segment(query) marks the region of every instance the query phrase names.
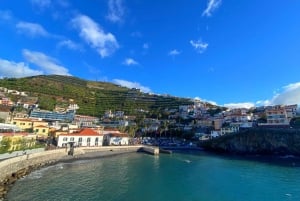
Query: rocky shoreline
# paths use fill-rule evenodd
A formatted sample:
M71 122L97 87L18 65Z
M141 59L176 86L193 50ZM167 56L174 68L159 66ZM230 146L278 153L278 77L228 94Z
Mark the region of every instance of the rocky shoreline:
M48 166L54 165L58 163L71 162L79 160L89 160L113 156L123 154L137 152L137 150L135 149L121 149L113 150L115 149L112 149L108 150L88 150L83 154L78 155L70 156L67 155L57 159L53 160L51 160L33 165L29 165L29 166L18 170L18 171L14 172L10 175L6 176L5 178L0 181L0 201L2 201L6 200L6 196L9 191L17 180L24 177L28 175L32 172Z
M256 128L244 130L238 133L234 134L229 134L201 143L200 146L206 150L218 153L223 153L239 155L251 155L274 156L288 156L286 155L300 156L300 130L294 129L278 129Z
M40 169L44 167L55 163L55 161L48 161L50 162L46 163L35 165L30 166L26 168L21 169L11 175L6 177L3 181L0 182L0 200L4 200L9 190L15 182L19 179L24 177L34 171Z

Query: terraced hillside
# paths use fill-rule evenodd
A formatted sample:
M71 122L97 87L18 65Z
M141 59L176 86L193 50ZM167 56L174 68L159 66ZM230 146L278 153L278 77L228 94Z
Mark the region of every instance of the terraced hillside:
M149 111L149 114L158 113L168 108L178 108L179 105L185 105L193 103L189 99L167 96L162 96L143 93L136 89L131 89L110 83L89 81L70 76L48 75L30 77L15 79L17 78L8 78L0 79L0 86L19 91L26 91L31 96L37 96L39 99L39 104L42 109L52 110L57 105L61 105L69 103L70 99L72 99L78 104L80 108L77 113L86 115L99 116L103 115L105 111L110 110L114 111L121 110L130 115L134 115L142 111ZM16 101L19 97L12 96Z

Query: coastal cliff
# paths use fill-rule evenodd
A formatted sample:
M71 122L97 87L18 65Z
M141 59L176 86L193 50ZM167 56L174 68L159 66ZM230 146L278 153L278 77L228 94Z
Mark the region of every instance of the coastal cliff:
M291 155L300 156L300 130L292 129L278 129L256 128L244 130L238 133L234 134L230 134L226 135L201 143L202 147L207 150L222 153L226 153L244 155L276 155L280 156L287 155Z

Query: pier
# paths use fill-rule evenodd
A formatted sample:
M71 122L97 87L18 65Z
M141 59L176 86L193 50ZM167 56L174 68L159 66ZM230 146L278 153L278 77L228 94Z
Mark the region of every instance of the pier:
M141 149L141 151L148 153L152 155L159 155L159 148L157 147L147 146L143 146Z

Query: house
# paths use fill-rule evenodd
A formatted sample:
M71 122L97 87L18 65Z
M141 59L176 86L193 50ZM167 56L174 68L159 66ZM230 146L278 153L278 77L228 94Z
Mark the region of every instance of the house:
M240 132L239 131L239 127L235 127L232 126L228 127L221 128L221 135L229 134L234 133Z
M129 135L125 133L121 133L118 129L114 128L107 128L101 131L100 131L103 135L103 145L109 146L110 145L128 145L129 143Z
M265 112L267 120L267 123L263 123L257 124L260 126L285 127L289 127L290 120L294 117L296 116L297 106L298 105L286 105L288 106L281 105L277 105L275 106L271 106L267 108L266 108Z
M10 121L11 113L10 109L12 108L5 106L0 106L0 118L1 122L5 123L9 123Z
M58 136L63 135L65 135L69 133L69 131L65 131L60 129L61 130L55 130L53 133L53 137L57 138L58 140Z
M107 133L109 134L105 134L103 139L104 143L104 145L129 145L129 138L128 134L122 133Z
M47 139L47 138L49 134L49 127L44 125L35 125L37 126L33 126L33 130L36 135L38 139Z
M5 132L10 131L17 132L22 130L18 127L18 126L10 124L2 123L0 123L0 133L4 131Z
M37 119L21 118L15 118L12 120L12 124L17 126L21 128L23 131L28 130L34 129L35 126L41 125L48 126L48 123L43 121L41 121Z
M34 146L36 142L36 139L34 134L30 134L26 132L13 133L11 132L9 133L0 133L0 142L4 140L6 141L7 151L22 150L29 148Z
M98 124L99 120L99 118L90 116L82 115L75 115L75 117L73 123L79 126L80 127L92 127L97 124Z
M223 125L224 119L222 118L214 118L213 121L213 125L215 130L217 130L221 129L222 125Z
M68 144L73 143L75 147L76 146L93 147L97 147L102 146L103 142L103 134L100 133L93 129L89 128L84 128L77 132L65 134L60 134L58 137L57 142L57 146L60 147L66 147Z
M0 105L9 106L13 106L14 104L14 102L9 99L11 98L4 97L0 99Z

